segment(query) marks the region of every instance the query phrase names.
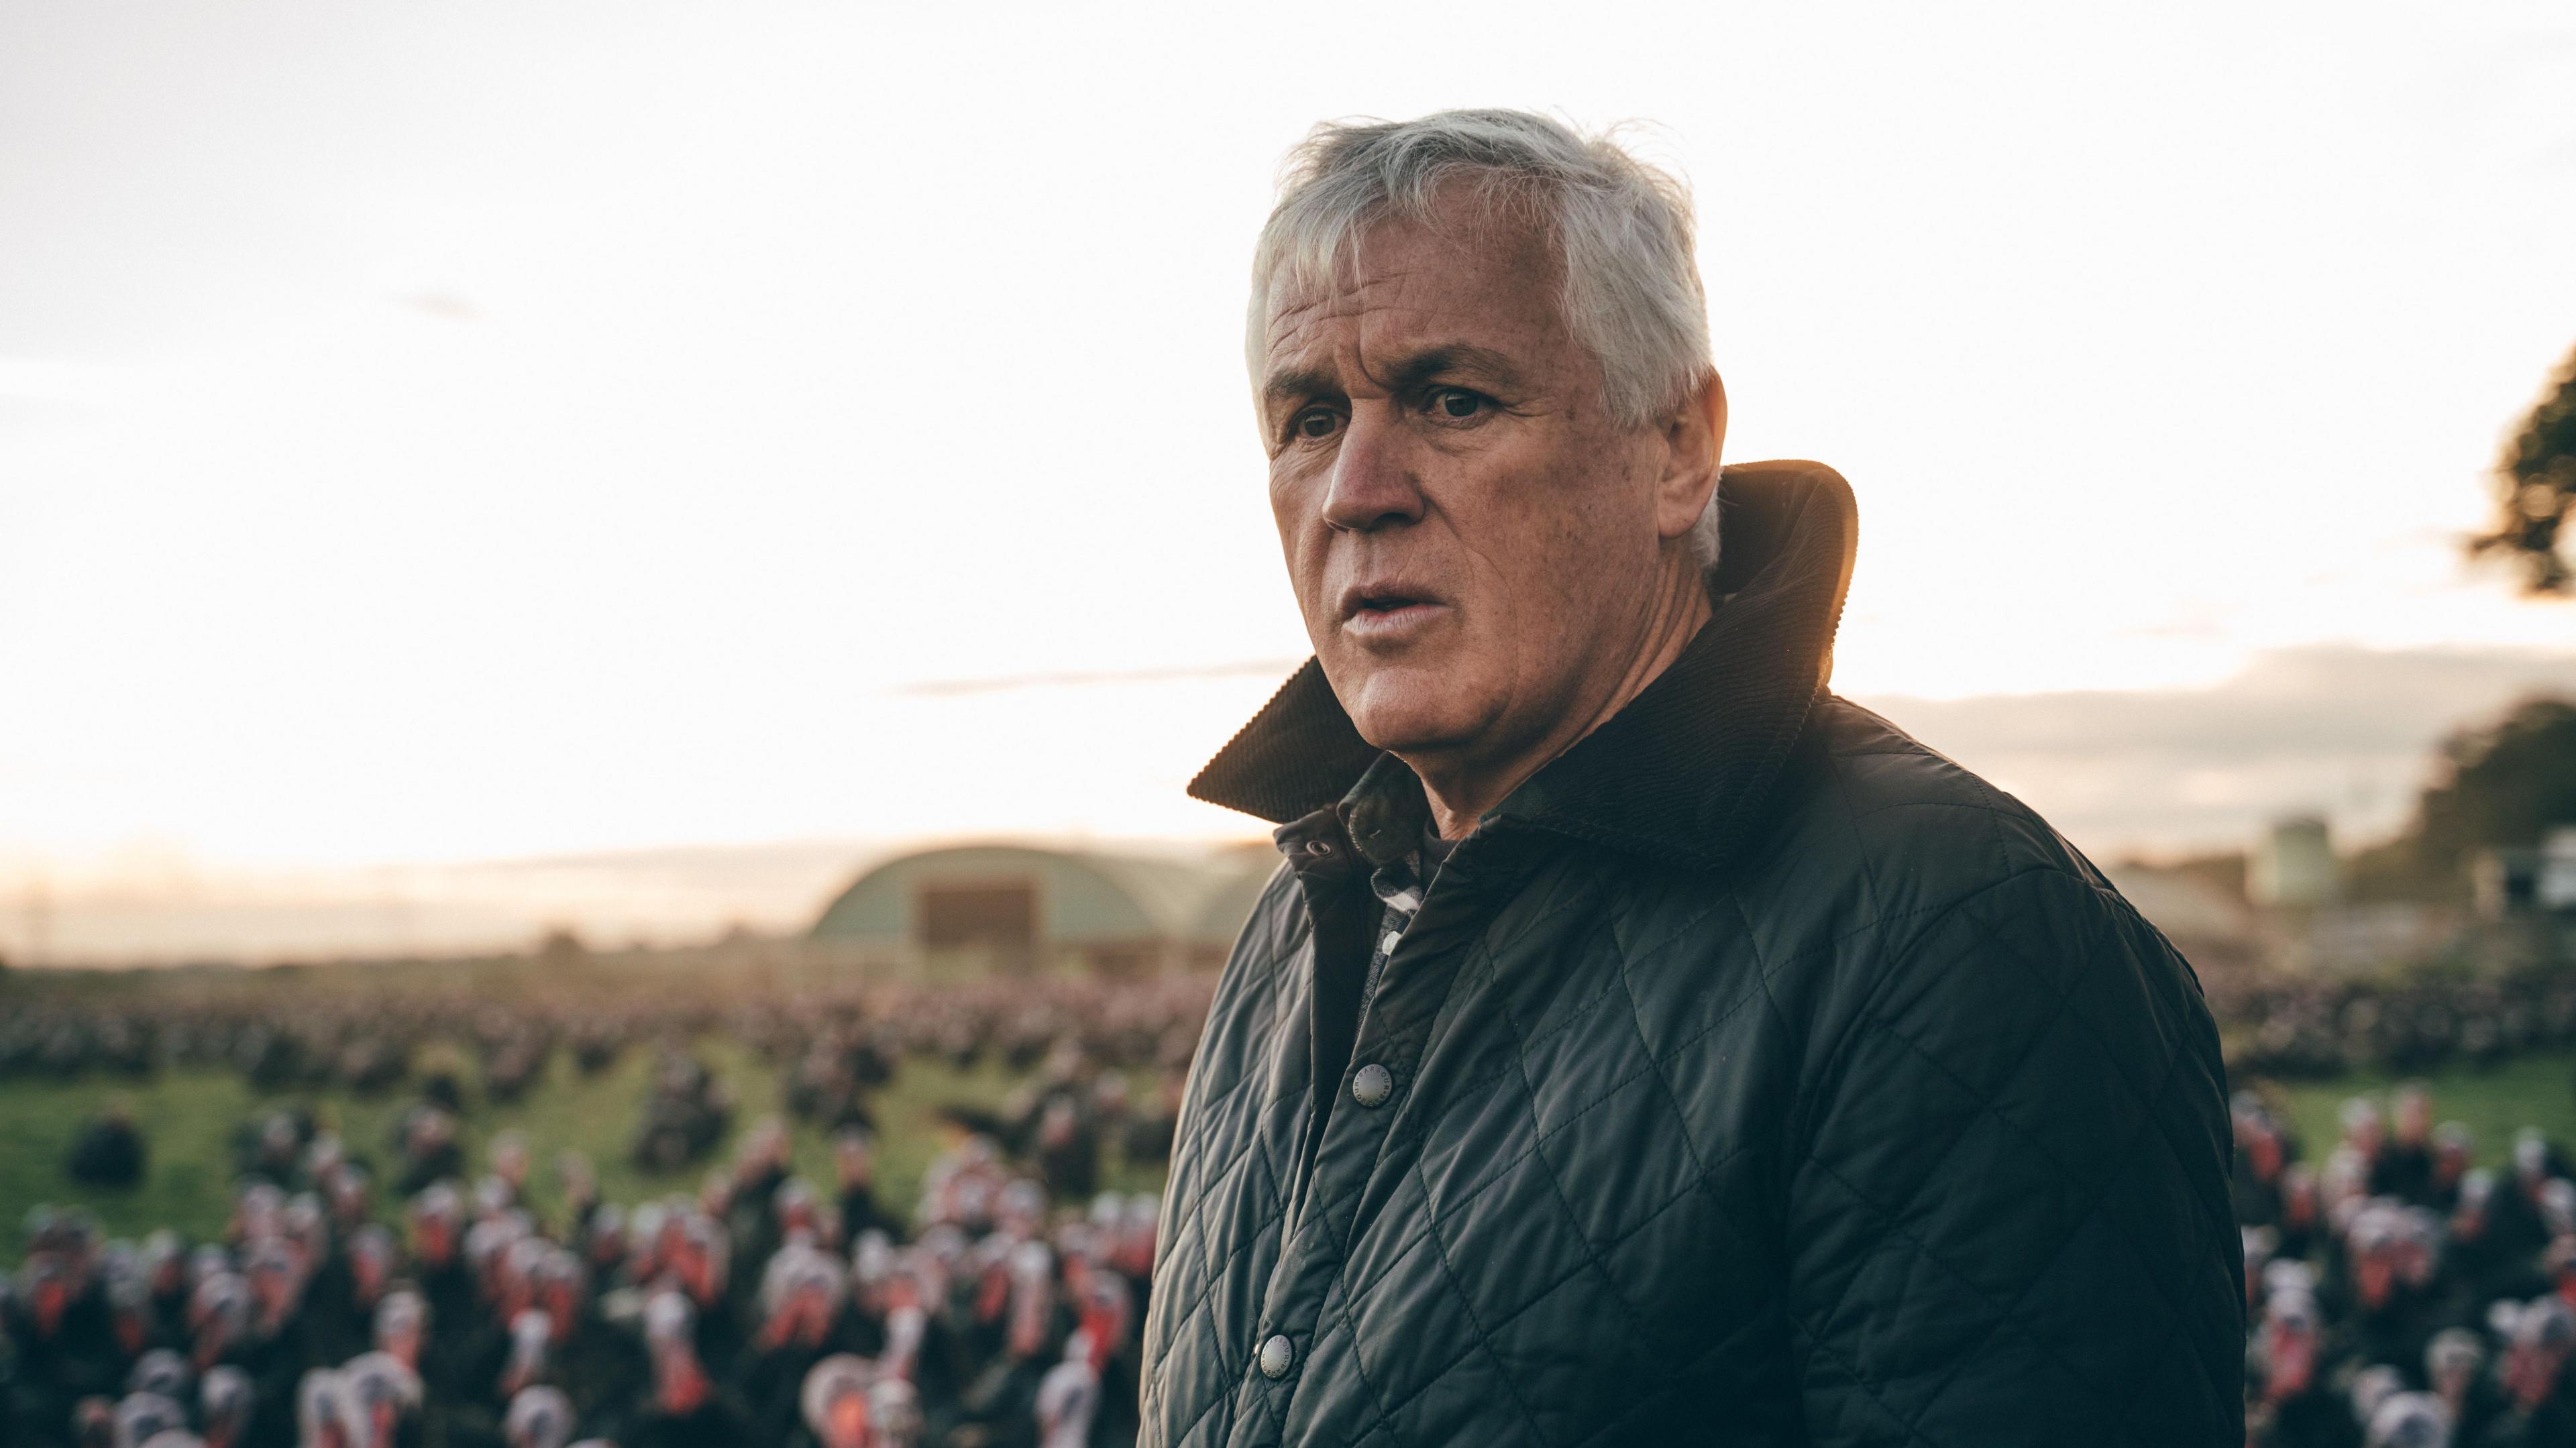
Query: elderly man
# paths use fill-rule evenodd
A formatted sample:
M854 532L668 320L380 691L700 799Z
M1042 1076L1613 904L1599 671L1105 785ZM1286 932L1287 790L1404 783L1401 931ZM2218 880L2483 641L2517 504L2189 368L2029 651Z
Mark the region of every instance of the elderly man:
M1719 466L1727 406L1710 358L1686 200L1618 147L1524 113L1481 111L1319 130L1301 150L1257 250L1248 349L1281 547L1316 655L1197 777L1194 795L1272 821L1285 858L1224 971L1188 1086L1154 1273L1141 1405L1149 1444L2235 1445L2241 1443L2242 1251L2227 1199L2228 1115L2216 1034L2191 970L2086 861L2021 804L1827 690L1832 642L1854 560L1855 506L1842 479L1814 463Z

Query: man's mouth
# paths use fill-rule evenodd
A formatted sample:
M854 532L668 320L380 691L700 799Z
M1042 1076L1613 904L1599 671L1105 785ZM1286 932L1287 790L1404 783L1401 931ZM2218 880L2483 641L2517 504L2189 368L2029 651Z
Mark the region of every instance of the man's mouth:
M1446 607L1444 602L1426 591L1404 586L1375 586L1350 589L1343 595L1342 627L1366 641L1395 642L1427 624Z

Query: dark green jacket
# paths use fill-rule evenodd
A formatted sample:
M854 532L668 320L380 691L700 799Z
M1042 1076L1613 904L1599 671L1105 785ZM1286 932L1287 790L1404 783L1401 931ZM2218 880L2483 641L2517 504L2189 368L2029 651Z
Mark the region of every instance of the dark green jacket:
M1362 1017L1358 996L1379 906L1365 885L1371 861L1412 847L1404 829L1345 793L1374 760L1311 661L1197 779L1193 794L1275 821L1286 857L1225 968L1187 1089L1153 1279L1142 1400L1146 1444L1778 1444L2230 1448L2241 1443L2242 1258L2226 1192L2229 1140L2219 1044L2195 977L2166 940L2032 811L1825 688L1857 528L1849 488L1813 463L1730 468L1714 617L1664 676L1484 819L1441 868Z

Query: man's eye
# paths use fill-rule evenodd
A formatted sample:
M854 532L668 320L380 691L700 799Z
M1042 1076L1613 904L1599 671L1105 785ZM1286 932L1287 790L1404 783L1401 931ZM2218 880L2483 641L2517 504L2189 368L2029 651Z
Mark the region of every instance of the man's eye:
M1462 388L1443 388L1435 390L1429 399L1435 415L1453 420L1463 420L1475 417L1485 408L1486 400L1482 395Z
M1292 421L1291 430L1294 436L1304 439L1320 439L1330 436L1338 425L1338 418L1329 409L1314 408L1300 414Z

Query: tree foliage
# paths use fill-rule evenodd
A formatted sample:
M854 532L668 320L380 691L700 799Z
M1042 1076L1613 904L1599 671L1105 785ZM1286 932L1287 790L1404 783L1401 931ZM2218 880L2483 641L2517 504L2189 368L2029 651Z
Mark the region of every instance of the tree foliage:
M2494 479L2497 498L2496 529L2471 541L2473 553L2500 556L2522 574L2524 590L2533 594L2565 595L2576 591L2576 573L2561 548L2562 528L2576 508L2576 353L2572 353L2554 378L2551 390L2536 404L2498 463Z
M2551 826L2576 825L2576 700L2543 697L2524 701L2493 724L2456 731L2443 742L2441 775L2420 795L2415 816L2406 834L2353 860L2350 880L2358 897L2455 897L2465 889L2467 864L2483 848L2535 846Z

